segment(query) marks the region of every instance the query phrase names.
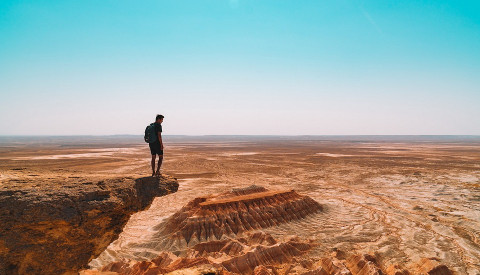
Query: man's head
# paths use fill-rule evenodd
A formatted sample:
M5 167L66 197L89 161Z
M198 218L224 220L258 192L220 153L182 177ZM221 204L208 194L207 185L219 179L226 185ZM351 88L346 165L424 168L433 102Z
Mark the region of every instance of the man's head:
M158 123L162 123L163 121L164 116L159 114L155 117L157 118L154 120Z

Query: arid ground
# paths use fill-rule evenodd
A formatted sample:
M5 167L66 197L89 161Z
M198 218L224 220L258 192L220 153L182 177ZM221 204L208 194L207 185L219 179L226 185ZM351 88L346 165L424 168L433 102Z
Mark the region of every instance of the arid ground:
M94 268L122 258L147 259L158 254L154 237L157 225L192 199L202 195L227 191L232 188L259 185L271 189L295 189L298 193L312 197L324 207L324 211L302 220L264 230L276 238L294 234L304 239L313 239L317 245L309 252L312 257L327 254L334 250L372 252L387 261L408 265L424 257L436 257L460 274L480 274L480 137L231 137L165 137L165 157L162 172L178 178L180 185L179 192L155 199L150 209L133 215L120 237L99 257L89 264ZM47 179L78 182L125 176L145 176L151 173L148 146L138 137L119 137L83 137L23 138L5 137L0 139L0 184L6 185L34 183L40 185Z

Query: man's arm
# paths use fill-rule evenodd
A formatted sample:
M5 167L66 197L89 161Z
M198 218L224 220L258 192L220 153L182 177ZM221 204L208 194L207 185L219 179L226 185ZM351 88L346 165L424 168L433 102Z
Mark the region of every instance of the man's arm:
M158 132L158 138L160 143L161 149L162 151L164 149L164 145L163 144L161 132Z

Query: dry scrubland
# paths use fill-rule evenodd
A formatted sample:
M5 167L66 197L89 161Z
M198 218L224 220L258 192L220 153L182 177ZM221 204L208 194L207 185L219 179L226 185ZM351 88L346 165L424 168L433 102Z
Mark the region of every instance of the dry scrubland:
M245 187L255 184L271 190L294 189L300 194L309 196L321 204L323 211L299 220L261 229L275 239L284 239L289 235L295 235L312 246L303 257L317 259L328 255L345 253L372 254L384 265L395 264L406 266L416 265L422 258L436 258L458 274L480 274L480 139L471 137L455 138L423 137L302 137L297 138L263 137L167 137L163 172L178 178L180 185L178 192L162 197L156 198L148 210L134 214L117 241L113 242L99 257L91 262L91 267L99 267L121 259L150 260L161 255L159 232L166 217L178 211L194 198ZM117 177L140 177L150 174L148 147L141 143L141 137L118 137L106 138L79 137L75 138L2 139L0 143L0 184L2 188L33 184L41 185L42 181L75 182L79 183Z

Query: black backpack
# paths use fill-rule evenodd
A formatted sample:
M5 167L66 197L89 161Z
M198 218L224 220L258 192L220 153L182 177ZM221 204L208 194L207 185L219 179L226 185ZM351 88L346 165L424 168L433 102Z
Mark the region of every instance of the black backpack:
M157 137L155 131L155 123L151 123L151 124L147 126L145 130L144 139L146 143L154 143L157 139Z

